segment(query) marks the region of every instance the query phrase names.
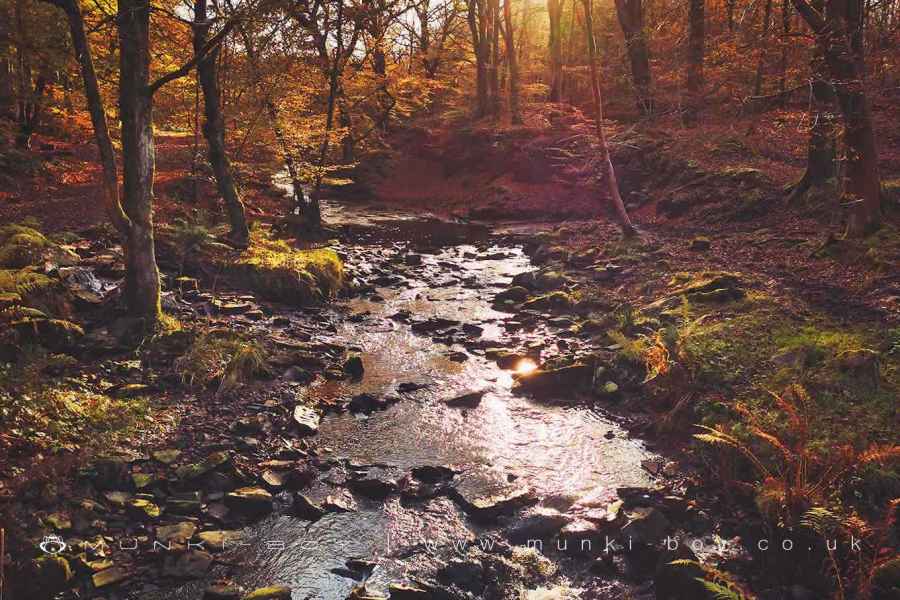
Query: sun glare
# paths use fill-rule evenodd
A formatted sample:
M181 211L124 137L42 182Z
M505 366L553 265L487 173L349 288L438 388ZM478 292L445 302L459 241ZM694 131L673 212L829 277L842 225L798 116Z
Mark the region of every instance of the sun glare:
M529 358L524 358L519 360L515 367L514 372L519 375L523 376L528 375L534 372L538 367L537 363L533 360Z

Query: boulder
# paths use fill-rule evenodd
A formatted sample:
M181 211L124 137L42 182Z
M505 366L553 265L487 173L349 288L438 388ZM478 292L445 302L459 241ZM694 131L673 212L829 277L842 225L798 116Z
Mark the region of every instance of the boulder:
M213 558L209 553L197 550L192 550L176 554L168 554L164 560L162 570L162 576L184 579L194 579L202 577L209 569L213 562Z
M243 596L242 600L291 600L291 592L290 588L283 586L269 586L271 587L259 588Z
M296 406L293 413L293 419L300 434L303 435L312 435L318 432L320 417L317 411L312 408L301 404Z
M476 408L480 403L487 390L475 390L463 393L447 400L445 402L448 406L464 408Z
M253 517L261 516L270 512L273 510L273 498L271 494L263 488L255 487L244 487L227 494L225 498L226 504L230 509L238 513Z
M667 518L657 509L653 507L639 507L625 513L629 520L621 530L622 535L629 537L637 544L652 546L658 545L664 541L666 535L670 529L670 524Z

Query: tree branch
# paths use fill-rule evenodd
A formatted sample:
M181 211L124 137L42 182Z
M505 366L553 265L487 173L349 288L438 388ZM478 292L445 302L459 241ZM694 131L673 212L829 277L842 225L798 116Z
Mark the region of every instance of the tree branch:
M204 60L213 50L221 44L224 39L242 17L234 16L226 22L222 29L205 44L200 52L196 53L192 59L178 68L160 77L147 86L144 92L148 95L152 95L159 89L166 84L177 79L188 75L200 61Z

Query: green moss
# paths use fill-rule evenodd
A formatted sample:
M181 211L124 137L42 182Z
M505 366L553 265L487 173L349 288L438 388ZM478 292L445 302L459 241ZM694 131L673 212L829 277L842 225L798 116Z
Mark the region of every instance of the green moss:
M315 249L305 250L293 248L286 241L273 238L269 232L255 227L251 232L250 245L230 267L232 274L266 298L297 305L316 304L334 296L343 285L343 264L333 249Z
M44 236L41 232L31 227L20 224L11 224L0 227L0 267L13 268L20 268L36 264L49 255L55 260L68 264L77 261L78 257L69 251L64 249Z
M9 269L0 269L0 293L19 295L22 304L38 309L44 313L65 316L70 312L66 294L59 281L53 279L41 273L34 267L27 267L19 270Z
M261 345L245 336L229 330L217 329L206 332L195 339L185 354L176 359L173 366L186 385L204 387L217 382L219 391L225 391L255 376L264 374L268 371L266 365L267 353Z
M572 309L575 305L575 300L572 295L561 291L553 291L530 299L523 304L523 308L538 310L565 311Z

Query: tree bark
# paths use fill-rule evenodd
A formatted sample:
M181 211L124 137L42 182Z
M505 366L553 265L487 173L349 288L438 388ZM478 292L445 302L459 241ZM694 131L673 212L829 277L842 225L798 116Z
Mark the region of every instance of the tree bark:
M562 34L561 30L562 22L562 0L547 0L548 11L549 15L549 50L550 72L550 94L549 98L551 102L560 102L562 98L562 82L563 78L562 69Z
M596 49L593 32L592 7L592 0L583 0L585 15L585 28L587 40L595 123L597 136L601 146L603 175L607 183L608 189L613 206L618 217L621 230L626 237L636 235L636 231L628 215L621 197L614 168L612 164L608 144L603 126L603 107L596 61Z
M618 19L624 35L627 51L629 58L636 99L636 105L640 114L647 116L651 115L653 111L653 98L651 88L652 79L649 60L649 52L644 25L642 0L616 0L615 3Z
M510 0L504 0L503 10L505 27L505 41L506 51L509 68L509 100L510 116L512 124L522 124L522 119L519 104L519 75L517 55L514 39L513 23L510 2Z
M205 54L197 63L198 78L203 92L204 106L204 121L202 130L208 146L209 159L216 178L218 190L224 201L230 225L229 239L235 246L246 247L249 241L249 231L244 207L235 182L225 143L225 128L221 105L217 68L220 45ZM195 18L193 42L195 54L202 53L207 43L210 24L208 17L206 0L194 0Z
M499 24L500 14L499 0L487 0L489 16L488 21L490 34L491 56L489 74L489 92L490 96L489 107L491 115L495 118L499 116L501 99L500 94L501 85L500 80L500 28Z
M152 205L152 194L155 166L155 151L152 116L152 94L149 85L150 45L149 27L150 17L148 0L119 0L118 9L120 67L119 106L122 125L122 147L124 184L123 202L124 210L131 223L128 233L126 260L125 296L130 315L144 319L145 327L154 327L161 316L159 273L155 257Z
M690 0L689 11L689 28L687 74L687 80L686 84L687 90L684 114L684 123L688 126L695 126L699 119L699 114L702 109L702 90L704 82L703 68L705 37L705 0Z

